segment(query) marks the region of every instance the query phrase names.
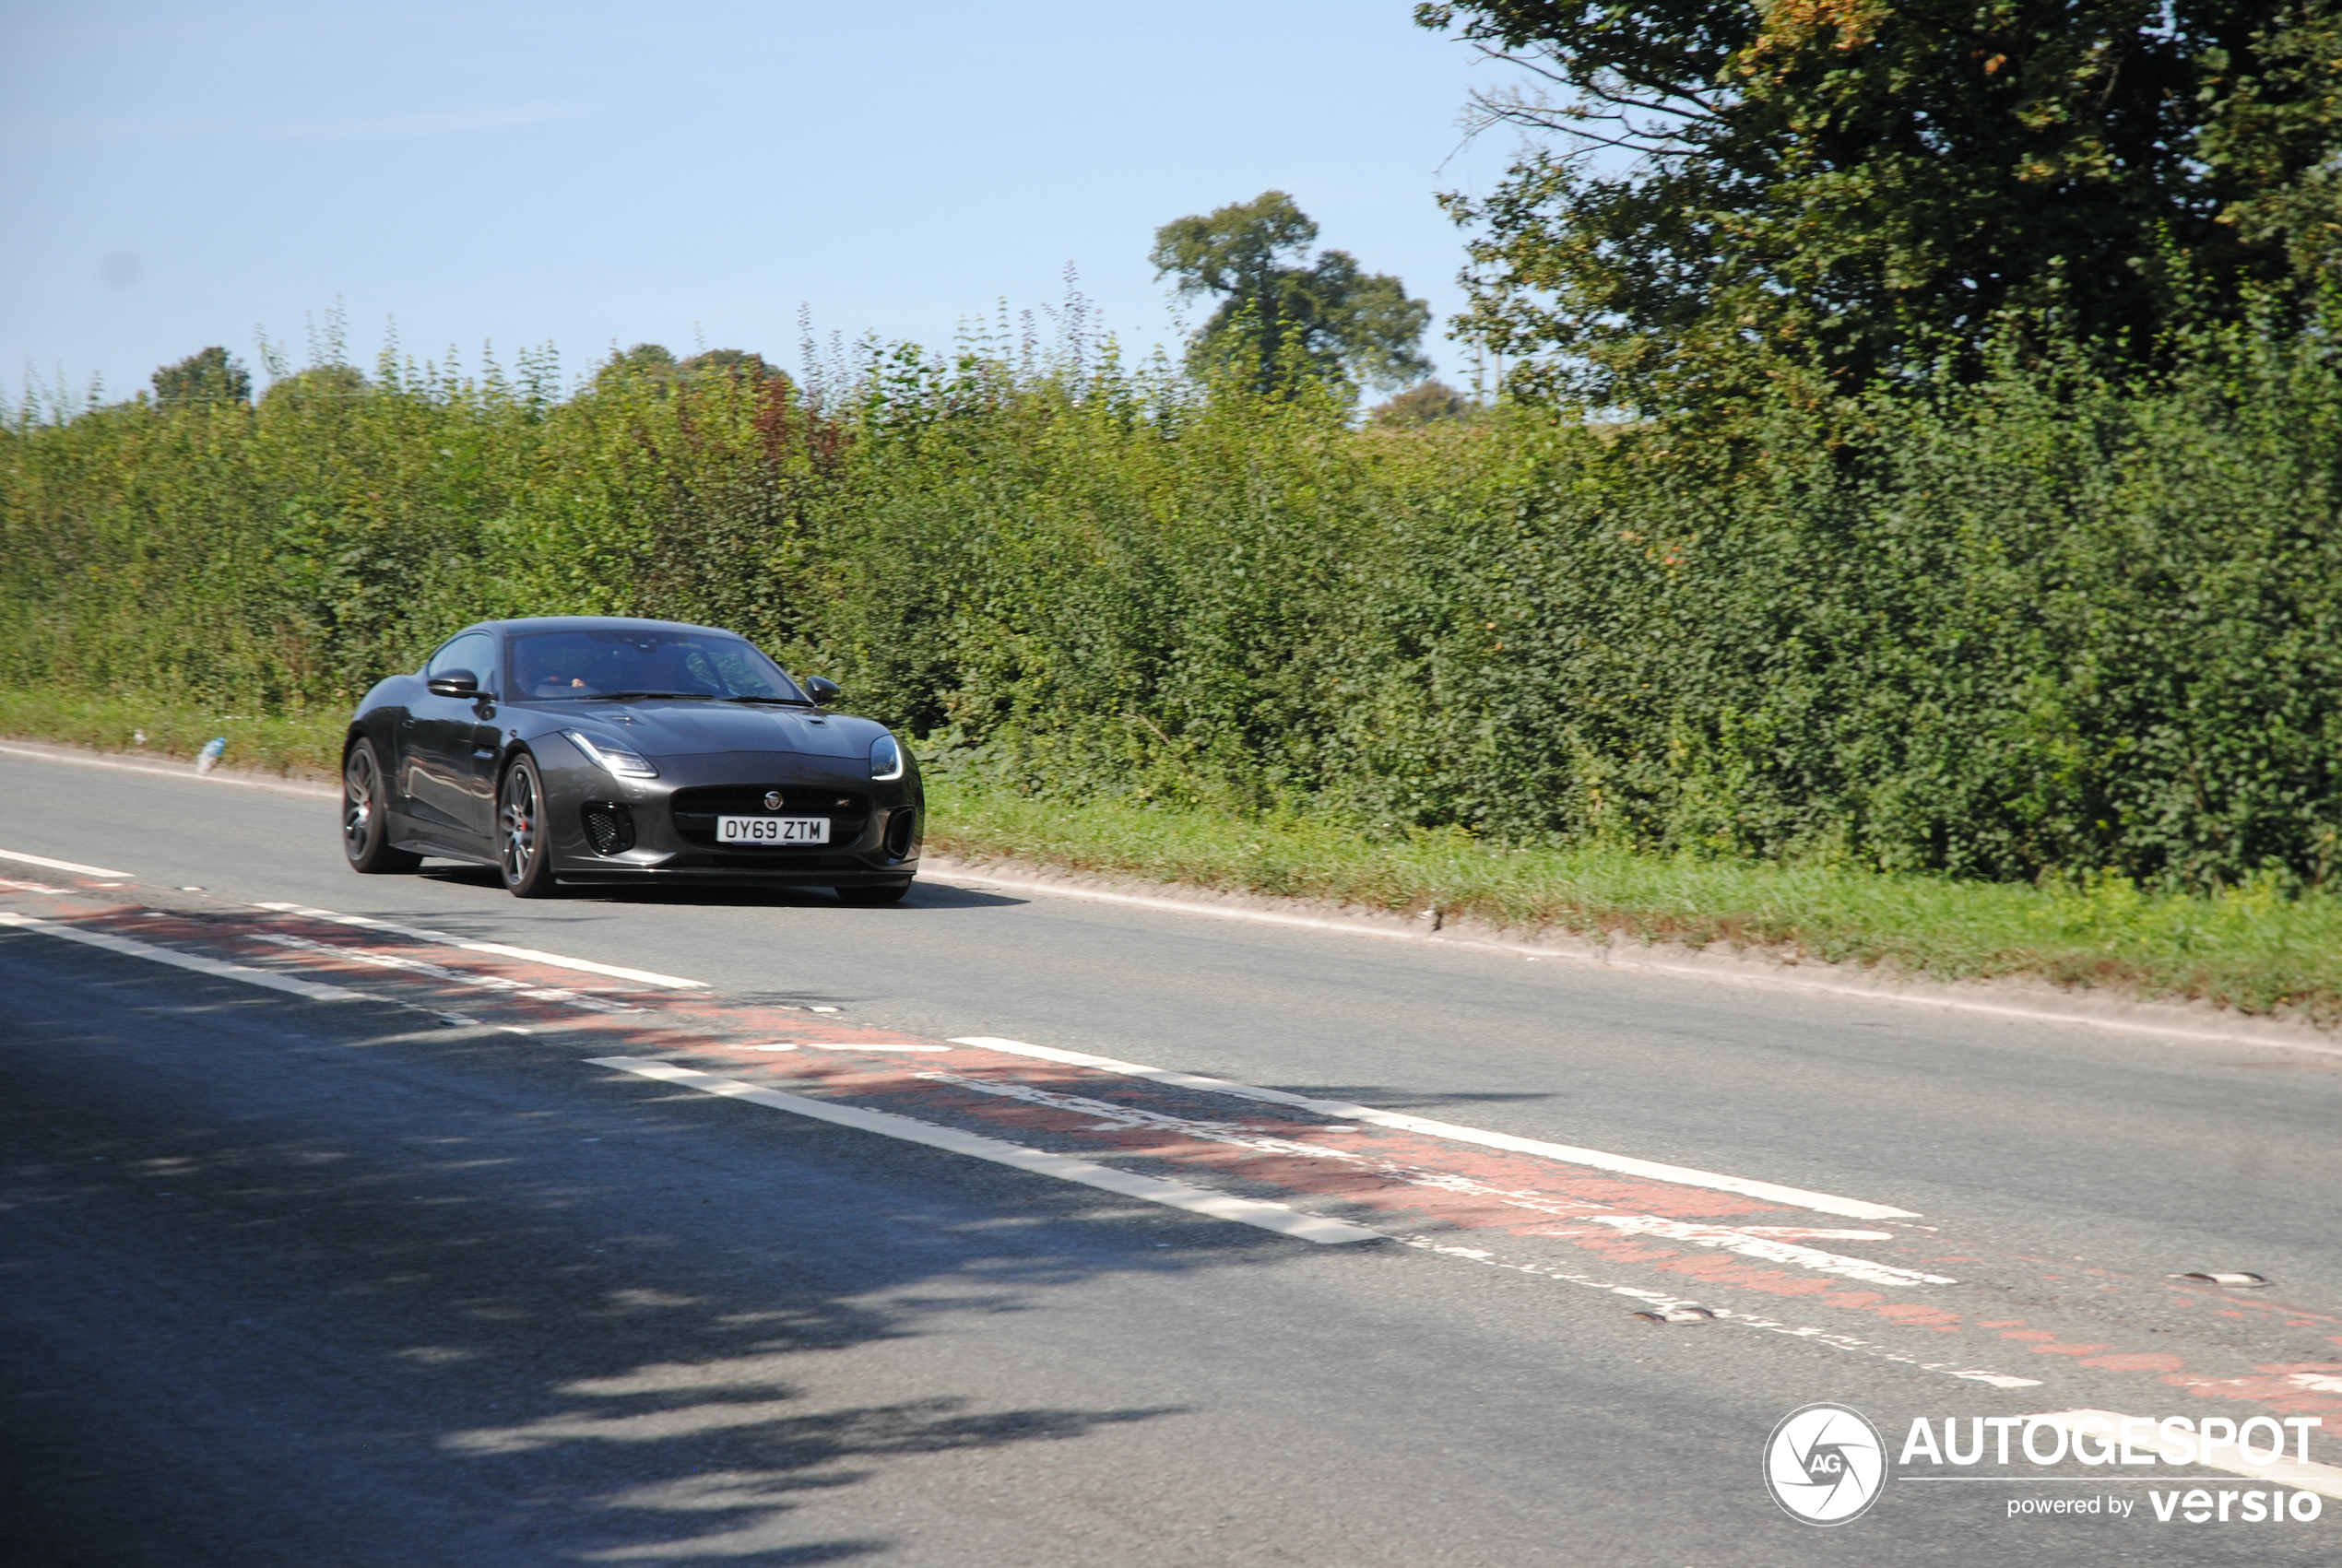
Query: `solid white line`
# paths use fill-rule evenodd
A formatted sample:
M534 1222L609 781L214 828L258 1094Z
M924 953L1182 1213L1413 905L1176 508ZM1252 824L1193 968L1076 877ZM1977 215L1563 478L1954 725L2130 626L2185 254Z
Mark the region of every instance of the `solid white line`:
M333 960L422 974L443 981L512 994L536 1000L551 1001L606 1014L640 1011L628 1005L586 996L566 989L536 987L525 982L448 968L373 948L327 943L284 933L263 933L256 939L294 949L312 952Z
M1463 938L1425 932L1383 929L1357 922L1231 908L1172 898L1159 898L997 876L939 855L929 857L937 874L1017 890L1220 918L1541 959L1548 959L1760 988L1835 996L1853 1000L1969 1012L2017 1020L2066 1025L2173 1039L2244 1044L2342 1057L2342 1046L2178 1024L2168 1025L1953 997L1906 994L1891 989L1776 975L1736 973L1692 964ZM205 783L222 783L320 798L340 798L338 787L289 779L249 779L143 764L0 744L0 754ZM634 979L633 973L596 970Z
M0 754L31 760L107 769L201 784L223 784L324 798L339 798L341 791L335 786L290 779L248 779L217 771L197 774L192 762L177 767L114 760L89 756L0 744Z
M134 874L98 867L82 864L20 852L0 849L0 858L63 871L103 878L127 880L136 878Z
M1875 1220L1918 1218L1914 1211L1837 1196L1381 1111L1345 1102L1325 1101L1221 1079L1164 1070L1113 1059L993 1037L957 1037L952 1042L1144 1079L1185 1088L1303 1108L1315 1114L1340 1117L1445 1139L1520 1152L1655 1180L1728 1192L1845 1217Z
M1387 929L1357 921L1290 914L993 876L974 866L937 865L934 874L1004 889L1182 914L1527 958L1546 959L1767 989L1828 995L1854 1000L1969 1012L2019 1020L2061 1024L2165 1038L2246 1044L2342 1057L2342 1047L2240 1032L2120 1019L1950 996L1909 994L1894 989L1789 976L1739 973L1702 965L1629 957L1607 950L1598 953L1450 937L1425 931Z
M1908 1289L1924 1284L1955 1285L1958 1280L1897 1266L1830 1253L1729 1226L1701 1225L1651 1216L1588 1216L1587 1222L1632 1233L1652 1235L1707 1247L1715 1247L1767 1261L1786 1264L1885 1286Z
M596 973L668 988L687 989L706 988L703 982L498 943L471 941L445 933L292 903L261 902L253 907L360 928L380 930L466 950L500 955L579 972Z
M2195 1463L2203 1467L2281 1484L2342 1500L2342 1467L2282 1458L2260 1463L2238 1455L2227 1459L2204 1458L2199 1440L2199 1454ZM2091 1409L2039 1414L2023 1419L2056 1425L2078 1439L2085 1420L2093 1423L2088 1434L2092 1440L2121 1433L2123 1421L2130 1421L2138 1440L2133 1445L2137 1452L2159 1448L2160 1440L2156 1422L2149 1418L2129 1417L2114 1412ZM2187 1485L2184 1478L2171 1478L2175 1487ZM2299 1429L2285 1431L2289 1443ZM2213 1446L2233 1451L2233 1444L2222 1444Z
M1220 918L1541 959L1555 959L1607 968L1639 971L1722 984L1835 996L1855 1000L1970 1012L2024 1021L2052 1023L2174 1039L2246 1044L2342 1057L2342 1047L2182 1024L2168 1025L1953 997L1905 994L1892 989L1776 975L1737 973L1684 963L1455 937L1429 932L1382 929L1358 922L1278 914L996 876L937 855L929 859L937 874L1017 890ZM287 779L252 779L115 760L71 753L0 744L0 754L203 783L221 783L320 798L340 798L337 786Z
M836 1125L930 1147L1179 1209L1241 1223L1316 1243L1328 1244L1381 1239L1378 1232L1307 1215L1282 1205L1236 1197L1035 1149L887 1113L770 1090L651 1059L609 1057L588 1059L591 1063Z
M230 979L317 1001L368 1001L376 999L358 991L313 982L71 925L57 924L0 910L0 925L32 931L190 971Z
M798 1043L802 1048L849 1051L901 1052L923 1053L946 1052L950 1047L926 1044L825 1043Z

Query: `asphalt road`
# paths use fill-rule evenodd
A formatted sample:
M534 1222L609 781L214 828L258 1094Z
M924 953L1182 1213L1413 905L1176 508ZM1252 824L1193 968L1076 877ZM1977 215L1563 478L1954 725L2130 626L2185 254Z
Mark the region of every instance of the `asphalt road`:
M2342 1469L2255 1475L2231 1467L1934 1466L1898 1458L1912 1421L2088 1410L2195 1420L2322 1417L2299 1452L2342 1466L2342 1056L1998 1021L929 881L903 909L846 909L822 895L583 894L524 904L469 871L360 879L341 865L329 803L236 786L0 755L0 849L130 877L0 860L0 1558L19 1564L467 1564L635 1561L941 1564L1656 1564L2342 1562ZM654 1056L745 1084L868 1106L1359 1224L1395 1239L1328 1245L594 1065ZM983 1036L1115 1058L1621 1158L1598 1169L1391 1124L1378 1189L1319 1148L1366 1128L1199 1091L969 1049L882 1055ZM1884 1433L1894 1471L1870 1513L1824 1530L1778 1508L1759 1475L1768 1435L1793 1409L1827 1399L1862 1410ZM296 905L704 983L664 992L288 912ZM363 999L329 1003L155 961L158 950L349 983ZM2149 1491L2237 1491L2228 1522L2155 1518ZM1908 1213L1875 1222L1738 1193L1753 1181ZM2317 1518L2247 1524L2270 1488L2318 1500ZM1103 1134L1088 1107L1139 1102L1146 1138ZM2253 1270L2274 1283L2246 1291L2171 1279L2190 1270ZM2011 1517L2014 1503L2088 1496L2098 1513ZM1721 1316L1662 1326L1634 1314L1695 1299ZM839 1048L754 1055L777 1027ZM1628 1180L1638 1160L1725 1181Z

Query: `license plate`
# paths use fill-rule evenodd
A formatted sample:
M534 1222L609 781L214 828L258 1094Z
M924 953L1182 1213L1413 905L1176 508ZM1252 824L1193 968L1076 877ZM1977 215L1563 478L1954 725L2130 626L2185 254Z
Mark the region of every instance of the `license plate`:
M797 818L772 816L723 816L718 818L718 839L721 843L785 844L826 844L830 838L830 819L822 818Z

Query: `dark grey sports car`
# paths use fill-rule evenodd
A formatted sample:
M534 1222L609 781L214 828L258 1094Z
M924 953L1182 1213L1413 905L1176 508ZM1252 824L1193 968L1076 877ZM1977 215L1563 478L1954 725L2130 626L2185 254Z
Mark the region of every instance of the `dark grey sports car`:
M702 881L831 886L846 902L892 903L905 896L917 868L923 831L921 783L909 750L876 722L822 712L839 689L818 677L799 683L737 633L666 621L580 617L487 621L467 628L434 651L422 670L382 680L361 701L345 739L342 837L350 866L361 873L411 872L426 855L495 865L515 896L545 896L560 882Z

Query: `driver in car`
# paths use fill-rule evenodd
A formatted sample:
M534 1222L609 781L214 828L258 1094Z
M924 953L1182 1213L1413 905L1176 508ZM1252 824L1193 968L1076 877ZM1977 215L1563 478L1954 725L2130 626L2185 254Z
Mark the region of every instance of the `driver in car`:
M520 645L519 686L538 699L592 694L596 689L586 678L584 652L560 639L525 639Z

